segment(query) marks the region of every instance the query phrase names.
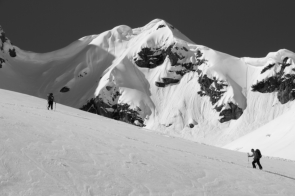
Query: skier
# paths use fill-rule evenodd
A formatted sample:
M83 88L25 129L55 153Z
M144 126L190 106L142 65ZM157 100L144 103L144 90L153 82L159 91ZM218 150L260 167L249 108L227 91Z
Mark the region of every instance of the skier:
M49 109L50 107L52 111L53 110L53 106L54 98L53 93L50 93L48 96L48 107L47 107L49 111Z
M259 149L255 149L257 150L255 152L254 149L251 149L252 155L249 155L249 153L248 153L248 157L254 157L253 160L252 164L253 168L256 168L255 162L256 163L258 164L260 170L262 170L262 167L260 163L260 159L262 156Z

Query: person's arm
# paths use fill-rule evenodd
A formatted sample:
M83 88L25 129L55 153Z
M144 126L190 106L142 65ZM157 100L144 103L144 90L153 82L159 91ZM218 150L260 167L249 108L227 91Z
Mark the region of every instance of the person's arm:
M254 156L254 152L251 156L248 152L248 157L253 157Z

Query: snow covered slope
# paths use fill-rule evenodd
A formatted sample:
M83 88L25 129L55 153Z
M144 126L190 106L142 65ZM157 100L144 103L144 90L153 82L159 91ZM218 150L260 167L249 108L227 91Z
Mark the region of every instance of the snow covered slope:
M132 29L128 26L122 25L100 34L84 37L64 48L50 53L40 54L24 51L12 45L2 32L1 37L1 48L0 57L3 61L0 71L0 88L11 90L43 98L50 92L54 93L58 103L94 112L104 116L142 126L171 135L218 146L223 146L273 120L288 110L293 103L293 68L295 56L293 52L285 50L269 53L265 58L239 58L213 50L205 46L197 45L166 21L155 19L143 27Z
M294 151L295 147L295 125L294 121L295 111L294 104L291 109L272 121L250 133L224 146L224 148L245 152L249 152L253 147L260 149L264 156L279 157L286 159L295 160L295 155Z
M4 90L0 90L0 195L40 195L44 196L51 195L71 196L110 195L129 196L144 195L195 195L218 195L223 196L234 195L281 195L294 195L295 163L264 158L262 159L263 171L248 168L249 165L246 154L196 143L134 126L107 118L89 113L59 104L57 104L56 111L47 111L46 106L46 100L22 94Z

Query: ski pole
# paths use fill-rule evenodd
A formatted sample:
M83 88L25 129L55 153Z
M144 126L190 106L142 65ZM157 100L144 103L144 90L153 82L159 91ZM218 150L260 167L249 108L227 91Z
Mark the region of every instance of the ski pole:
M55 103L55 112L56 110L56 101Z
M249 166L249 153L247 153L248 155L248 168Z

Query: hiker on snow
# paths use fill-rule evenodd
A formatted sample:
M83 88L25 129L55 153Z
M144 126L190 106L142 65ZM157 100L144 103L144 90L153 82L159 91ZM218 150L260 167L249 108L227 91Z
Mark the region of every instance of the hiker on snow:
M260 163L260 158L262 157L261 153L259 149L255 149L257 150L255 152L254 149L251 149L252 155L249 155L249 153L248 153L248 157L254 157L253 160L252 164L253 168L257 168L256 167L255 163L257 163L261 171L262 169L262 167Z
M53 110L53 106L54 98L53 93L50 93L48 96L48 111L50 107L52 111Z

